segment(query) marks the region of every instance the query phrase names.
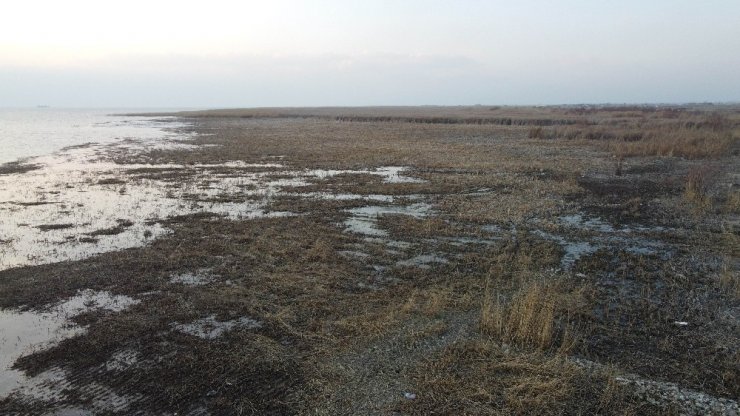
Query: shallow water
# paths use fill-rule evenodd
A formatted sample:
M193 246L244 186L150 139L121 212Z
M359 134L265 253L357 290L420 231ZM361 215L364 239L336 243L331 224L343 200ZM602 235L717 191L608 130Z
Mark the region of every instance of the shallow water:
M137 303L137 300L122 295L113 295L108 292L99 292L88 290L80 292L75 296L53 305L48 306L47 311L41 312L36 311L0 310L0 400L18 387L24 387L29 380L23 372L10 368L17 359L32 352L48 348L67 338L84 333L84 328L74 325L69 319L87 312L97 310L107 310L113 312L119 312Z
M587 241L571 241L561 236L548 233L537 229L534 233L545 239L556 242L563 248L564 252L563 256L561 259L561 267L566 270L571 269L575 262L584 256L591 254L597 251L599 247Z
M558 223L568 229L590 232L590 236L576 238L559 235L539 230L534 232L541 237L559 244L564 249L564 254L561 260L561 268L568 270L572 268L575 263L583 257L594 253L600 249L621 250L636 255L659 255L663 258L668 258L671 254L664 243L640 235L641 232L667 231L661 227L652 228L637 226L630 227L626 226L616 229L599 217L588 217L582 214L577 214L560 217Z
M92 142L99 143L110 143L124 138L153 139L163 137L162 126L177 127L172 117L128 117L112 115L113 114L140 112L142 110L128 109L66 109L44 108L9 109L5 108L0 110L0 164L24 158L49 154L66 147Z
M388 237L388 232L377 227L377 220L379 216L393 214L408 215L417 218L428 216L431 210L431 205L424 203L416 203L406 206L367 206L346 210L350 213L350 217L343 223L347 231L371 237Z
M88 381L81 384L73 375L61 368L54 367L24 381L22 389L18 389L12 393L21 401L44 402L52 410L44 415L63 416L90 416L103 413L114 412L125 412L131 404L142 399L140 394L120 394L114 391L110 387L94 382ZM82 399L87 400L84 408L75 406L59 405L67 399L66 392L74 389Z
M217 320L215 316L212 315L207 317L199 319L190 323L180 324L173 324L174 329L184 333L204 339L214 339L219 337L227 332L237 328L248 329L256 329L262 327L262 323L251 318L247 317L241 317L233 320L221 321Z
M160 135L142 139L132 139L70 147L49 155L29 159L38 169L23 173L0 175L0 270L21 266L80 259L100 253L140 246L171 231L161 222L174 216L207 212L235 219L290 215L285 212L268 212L267 208L272 197L280 195L342 200L363 200L374 203L394 203L394 196L296 192L299 188L337 175L368 174L380 176L385 183L415 183L421 180L405 175L405 167L385 167L369 170L295 170L282 163L258 163L228 162L216 165L196 164L192 165L116 164L111 157L140 154L144 150L155 148L190 148L195 146L172 140L179 137ZM52 369L29 379L23 372L9 368L20 356L51 347L63 339L84 333L85 329L72 323L71 318L88 311L104 309L118 313L138 301L102 292L86 291L42 311L0 310L0 399L13 392L47 401L55 398L70 382L64 369ZM174 323L172 329L197 337L215 339L236 328L257 329L263 324L246 316L221 322L213 315L187 323ZM136 397L123 397L92 384L81 389L91 389L92 409L124 409ZM397 213L418 216L426 215L430 208L428 204L414 204L404 207L363 207L352 214L372 221L378 215ZM211 283L214 277L205 269L170 277L170 284L201 285ZM117 370L136 363L136 351L113 357L104 367L108 370ZM436 259L419 258L412 261L425 264ZM86 409L63 409L72 413Z
M430 268L433 263L445 264L449 263L447 259L438 255L432 254L421 254L423 255L418 255L409 259L396 262L396 266L411 267Z
M210 269L202 269L195 272L185 273L174 275L170 278L169 282L173 284L181 284L191 286L200 286L208 284L214 281L213 277L210 272Z
M282 164L231 162L216 165L200 164L186 165L118 164L108 160L111 154L137 153L153 146L161 148L187 148L193 146L163 138L152 140L129 140L107 145L95 144L67 149L51 155L32 159L41 168L25 173L0 175L0 270L21 266L82 259L96 254L140 246L170 232L161 222L175 216L207 212L235 219L245 219L290 215L284 212L268 212L267 207L271 198L280 195L339 200L360 199L382 202L392 202L393 196L284 192L285 188L294 189L341 174L369 174L381 176L384 181L407 182L415 179L401 175L403 167L387 167L371 170L291 170Z
M612 226L601 219L597 217L586 217L582 214L574 214L561 217L560 220L561 224L571 227L602 232L614 232L615 230Z
M321 178L322 179L345 174L368 174L382 177L384 183L423 183L427 181L402 174L410 169L404 166L386 166L371 170L342 170L320 169L307 170L291 172L294 176L299 177L301 176Z

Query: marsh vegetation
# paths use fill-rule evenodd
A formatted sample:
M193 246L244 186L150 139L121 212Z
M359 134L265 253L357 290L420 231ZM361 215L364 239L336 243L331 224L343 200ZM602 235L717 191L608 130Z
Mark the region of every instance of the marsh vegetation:
M740 107L697 105L668 107L500 107L217 110L181 114L182 146L109 146L95 149L97 164L82 166L41 192L3 190L13 198L1 204L19 231L11 239L0 235L0 251L14 255L0 275L0 321L36 314L45 319L67 301L93 292L127 301L119 309L91 304L61 318L70 328L47 345L22 352L12 365L19 384L0 398L0 413L37 414L62 410L106 414L624 414L737 414L740 381ZM43 166L27 172L13 166L0 174L28 181L47 177ZM54 248L37 253L23 235L47 239ZM89 203L90 194L105 204Z

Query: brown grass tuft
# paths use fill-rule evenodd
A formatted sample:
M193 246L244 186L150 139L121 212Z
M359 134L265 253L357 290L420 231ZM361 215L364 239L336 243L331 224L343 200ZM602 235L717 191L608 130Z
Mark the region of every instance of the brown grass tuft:
M712 199L709 192L715 180L717 171L711 166L703 163L702 165L691 168L686 177L684 196L688 201L695 205L697 209L702 210L709 208L712 204Z
M403 414L420 415L430 414L447 415L504 415L625 414L655 412L654 408L639 405L614 379L614 374L607 369L592 371L587 370L562 357L553 357L537 352L523 352L502 347L496 343L485 340L459 343L428 359L413 372L412 376L420 393L419 400L400 402L395 410Z
M306 260L310 261L323 262L328 262L332 261L335 257L335 251L331 244L327 241L323 239L317 239L311 247L305 252Z
M512 296L511 300L507 302L501 294L492 293L484 298L482 308L480 325L483 333L520 345L533 347L542 350L552 347L555 336L555 309L556 295L551 287L540 282L533 282L521 289Z
M728 193L727 198L724 205L724 212L729 213L736 214L740 214L740 191L736 190L730 190Z
M728 155L738 139L732 135L724 132L688 130L675 130L675 131L659 129L652 135L647 135L646 138L632 141L625 140L612 142L608 146L613 152L622 154L628 157L662 156L669 157L681 157L689 159L720 158Z
M544 136L543 128L539 126L530 129L528 133L528 138L533 139L542 139Z
M733 270L730 266L728 260L725 260L722 265L719 275L719 286L723 291L735 299L740 300L740 275L737 270Z

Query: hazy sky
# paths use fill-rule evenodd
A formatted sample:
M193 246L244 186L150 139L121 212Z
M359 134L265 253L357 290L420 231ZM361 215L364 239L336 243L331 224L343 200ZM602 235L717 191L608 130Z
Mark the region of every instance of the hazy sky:
M0 9L0 106L60 106L197 107L450 104L552 104L559 103L740 101L740 0L542 0L520 1L432 0L198 1L4 0Z

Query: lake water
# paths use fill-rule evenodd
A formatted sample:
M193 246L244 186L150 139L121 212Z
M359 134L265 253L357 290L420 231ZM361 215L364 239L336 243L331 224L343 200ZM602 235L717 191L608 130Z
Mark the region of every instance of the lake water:
M126 138L153 139L163 135L162 127L169 127L160 120L168 118L158 117L129 117L112 115L115 114L168 111L160 109L66 109L46 108L24 109L0 109L0 164L36 156L50 154L65 147L89 143L107 143Z

